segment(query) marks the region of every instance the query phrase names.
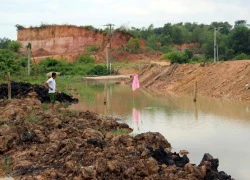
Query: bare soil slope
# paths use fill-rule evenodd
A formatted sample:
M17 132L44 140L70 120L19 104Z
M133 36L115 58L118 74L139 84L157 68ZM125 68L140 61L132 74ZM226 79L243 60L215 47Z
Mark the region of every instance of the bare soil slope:
M92 54L95 58L97 62L103 62L106 57L106 48L108 48L110 44L109 41L109 34L102 32L89 29L83 27L79 27L70 25L49 25L51 26L36 28L25 28L19 31L18 30L17 39L23 46L22 52L26 54L26 47L30 41L32 48L32 56L35 63L47 57L52 57L58 59L65 59L69 61L73 61L82 53L87 51L89 47L93 47L97 50ZM161 54L157 53L144 53L145 48L145 41L141 39L140 43L143 53L139 54L135 54L124 51L127 44L130 38L134 38L134 36L128 33L122 32L117 30L112 33L112 43L111 41L112 49L111 56L117 61L127 61L147 60L151 58L155 59L159 58Z
M188 94L193 93L194 89L194 84L196 80L198 84L198 94L203 95L222 98L230 98L248 100L250 99L250 90L247 84L250 84L250 61L234 61L222 62L215 64L211 63L207 64L189 64L179 65L175 64L171 66L149 65L144 68L139 72L139 76L141 85L145 87L162 91L166 91L176 93Z

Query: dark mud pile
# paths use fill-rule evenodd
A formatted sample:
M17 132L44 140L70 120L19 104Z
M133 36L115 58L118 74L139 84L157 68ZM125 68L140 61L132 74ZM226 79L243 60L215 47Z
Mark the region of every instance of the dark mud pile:
M27 83L19 82L11 82L11 93L13 98L21 98L25 97L28 93L32 92L36 92L38 96L37 98L43 103L47 102L47 104L50 100L48 94L48 89L45 87L41 85L35 85ZM73 98L70 96L64 93L60 93L56 95L56 100L60 102L77 103L78 101L78 99ZM8 85L6 84L1 84L0 87L0 99L7 99L8 97Z
M15 99L10 102L5 100L0 100L0 163L6 167L6 162L10 162L5 175L18 179L72 179L76 180L87 179L105 179L109 180L126 179L160 179L164 180L168 179L173 180L181 179L196 180L202 179L213 180L231 180L230 176L223 172L218 172L219 161L206 153L198 166L190 163L187 156L182 156L177 153L172 153L170 144L160 133L145 133L132 137L125 133L133 131L125 124L120 124L114 120L108 120L100 119L98 115L90 112L76 112L59 109L53 112L41 109L41 101L30 97L23 99Z

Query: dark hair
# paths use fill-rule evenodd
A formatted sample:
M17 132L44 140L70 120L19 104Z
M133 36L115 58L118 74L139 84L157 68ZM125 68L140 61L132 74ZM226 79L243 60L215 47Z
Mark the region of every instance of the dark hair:
M54 71L52 74L52 77L55 77L56 75L56 73Z

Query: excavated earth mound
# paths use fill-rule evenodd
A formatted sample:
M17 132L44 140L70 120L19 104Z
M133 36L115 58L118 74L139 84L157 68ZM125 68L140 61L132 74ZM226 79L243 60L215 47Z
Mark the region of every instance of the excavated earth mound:
M17 82L11 82L11 94L13 98L21 98L25 97L28 93L32 92L36 92L38 96L37 98L43 103L48 102L50 102L50 99L48 95L48 89L41 85L33 85L29 83ZM60 102L78 103L78 99L73 98L70 96L64 93L60 93L56 95L56 100ZM0 87L0 99L7 99L8 97L8 85L6 84L1 84Z
M148 132L133 137L127 134L132 131L128 125L119 123L114 120L101 119L97 114L89 112L78 112L59 109L52 111L43 109L41 102L35 98L33 93L22 99L13 99L12 101L0 100L0 168L4 167L5 176L10 176L16 179L72 179L76 180L85 179L106 179L110 180L125 179L165 179L176 180L182 179L197 180L201 179L214 180L231 180L230 176L223 172L218 172L219 161L206 153L198 166L190 163L187 156L171 152L171 145L161 134Z

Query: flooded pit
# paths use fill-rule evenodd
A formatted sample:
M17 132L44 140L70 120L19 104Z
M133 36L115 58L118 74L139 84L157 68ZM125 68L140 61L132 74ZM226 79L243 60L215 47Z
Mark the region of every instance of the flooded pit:
M205 153L209 153L215 157L219 158L220 163L219 170L223 170L237 179L249 179L249 168L250 157L248 154L250 151L250 145L247 140L250 139L250 104L246 102L227 100L221 100L209 98L199 97L197 103L193 103L191 96L185 96L167 95L149 91L145 89L141 89L133 94L130 87L126 85L109 83L104 84L89 82L81 83L75 87L77 90L71 93L79 97L79 104L74 105L70 108L77 110L88 110L96 112L108 117L114 116L119 121L126 123L135 130L132 135L149 131L154 132L159 132L165 136L172 145L174 151L178 152L184 149L190 152L189 156L192 163L199 163ZM107 102L104 106L105 98Z

